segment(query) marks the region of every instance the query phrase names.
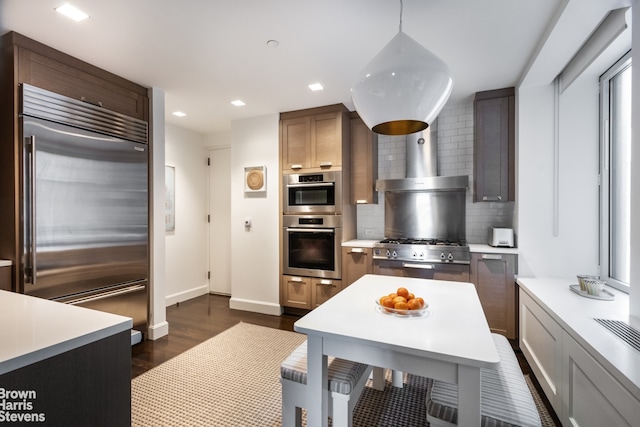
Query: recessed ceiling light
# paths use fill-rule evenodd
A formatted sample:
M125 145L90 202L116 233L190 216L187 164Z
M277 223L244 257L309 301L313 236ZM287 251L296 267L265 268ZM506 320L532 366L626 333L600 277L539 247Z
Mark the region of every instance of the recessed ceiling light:
M324 89L322 85L319 83L308 84L309 89L310 89L313 91L319 91Z
M233 100L235 101L231 101L231 104L238 107L243 106L246 104L243 101L239 100Z
M65 2L65 4L55 9L58 12L77 22L79 22L89 18L89 15L69 4Z
M174 116L181 117L185 117L186 115L186 113L180 111L176 111L172 113Z
M271 48L277 48L279 46L279 42L277 40L271 39L266 42L267 46Z

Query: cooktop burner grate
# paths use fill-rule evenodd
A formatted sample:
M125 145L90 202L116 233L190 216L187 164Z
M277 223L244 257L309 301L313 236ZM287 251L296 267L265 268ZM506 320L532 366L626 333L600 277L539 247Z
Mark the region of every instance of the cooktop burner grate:
M385 238L378 243L385 244L404 244L421 245L444 246L466 246L466 243L463 241L454 241L442 239L431 239L409 238Z
M640 351L640 332L635 329L624 322L615 320L601 319L595 318L596 321L618 337L638 351Z

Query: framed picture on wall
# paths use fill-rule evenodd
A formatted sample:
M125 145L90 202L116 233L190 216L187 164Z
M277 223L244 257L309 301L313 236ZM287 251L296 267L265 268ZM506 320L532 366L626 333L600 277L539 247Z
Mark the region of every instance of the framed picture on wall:
M166 165L165 168L165 231L175 231L175 167Z
M245 193L249 193L266 192L266 166L255 166L251 167L244 167L245 177Z

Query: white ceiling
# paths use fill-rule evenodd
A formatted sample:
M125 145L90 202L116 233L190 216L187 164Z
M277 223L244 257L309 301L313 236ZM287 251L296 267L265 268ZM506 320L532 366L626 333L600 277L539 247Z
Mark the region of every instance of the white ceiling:
M343 102L352 111L350 88L362 68L399 30L400 0L108 0L68 0L90 15L90 19L77 24L53 11L65 0L0 0L0 35L12 30L145 86L161 88L165 93L167 122L204 134L228 132L232 120ZM556 14L566 6L567 0L404 0L403 31L444 60L452 70L455 85L449 104L470 103L474 92L517 85L538 51ZM319 81L326 90L312 93L306 85ZM229 104L233 99L241 99L248 105L238 108ZM279 47L270 49L265 42L272 39L279 40ZM189 115L180 119L169 114L179 109Z

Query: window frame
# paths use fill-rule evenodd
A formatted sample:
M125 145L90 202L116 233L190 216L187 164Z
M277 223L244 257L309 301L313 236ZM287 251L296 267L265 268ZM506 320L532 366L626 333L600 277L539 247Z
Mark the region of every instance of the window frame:
M599 241L600 275L609 285L625 293L630 293L630 285L614 278L610 277L610 240L611 236L610 227L610 201L611 197L610 186L610 170L609 166L611 149L610 142L612 133L611 120L611 113L612 107L610 89L610 81L632 64L632 56L630 50L605 72L600 77L599 83L600 93L600 163L599 167L600 187L600 195L599 199L600 209L600 237Z

